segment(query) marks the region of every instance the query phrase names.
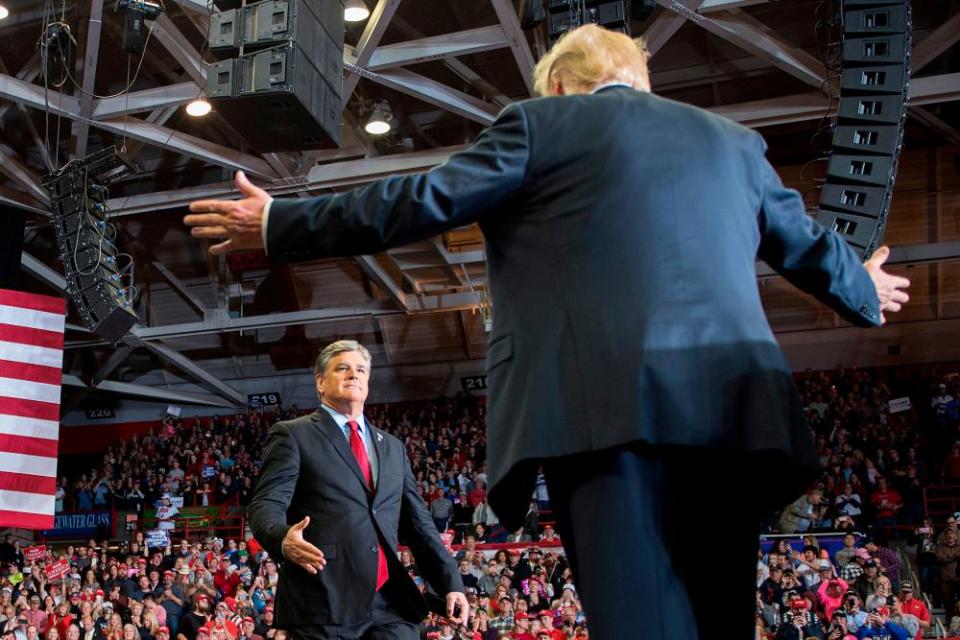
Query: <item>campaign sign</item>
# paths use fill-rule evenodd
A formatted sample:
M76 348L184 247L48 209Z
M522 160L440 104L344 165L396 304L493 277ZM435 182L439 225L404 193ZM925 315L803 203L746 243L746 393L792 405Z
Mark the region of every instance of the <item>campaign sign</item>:
M70 572L70 567L68 563L65 559L61 559L45 566L44 570L48 580L57 580L61 579Z
M890 413L896 413L905 411L909 411L912 407L911 400L909 396L899 398L891 399L888 404Z
M41 559L45 555L47 550L45 545L32 545L34 546L29 546L24 549L24 557L26 561L35 561Z
M147 532L146 539L147 548L165 548L169 543L169 536L167 531L157 530L152 530Z

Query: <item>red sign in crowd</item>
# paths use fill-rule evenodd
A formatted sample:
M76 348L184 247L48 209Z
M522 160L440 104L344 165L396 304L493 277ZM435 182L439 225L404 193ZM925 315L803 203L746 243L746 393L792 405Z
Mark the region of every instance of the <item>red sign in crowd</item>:
M29 546L24 549L24 556L26 561L35 561L41 559L46 555L47 549L45 545L36 545L32 546Z
M62 578L66 575L70 573L70 566L66 559L62 559L47 565L44 570L48 580L57 580Z

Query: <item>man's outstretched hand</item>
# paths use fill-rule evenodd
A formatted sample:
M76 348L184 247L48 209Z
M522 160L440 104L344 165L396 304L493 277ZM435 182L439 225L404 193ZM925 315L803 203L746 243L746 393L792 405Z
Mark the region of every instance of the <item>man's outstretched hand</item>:
M242 171L238 171L235 179L236 185L243 198L239 200L202 200L191 203L189 208L192 213L184 218L184 223L192 228L191 233L194 237L222 241L209 247L210 255L218 255L232 251L258 249L264 248L261 233L261 224L265 206L271 199L267 192L252 184Z
M874 284L880 305L881 324L886 323L885 312L898 312L909 299L906 289L911 285L909 279L889 274L881 268L889 257L890 249L886 246L881 246L875 251L864 265Z
M455 627L466 624L469 618L469 604L464 593L455 591L449 592L446 596L446 610L447 618L451 623Z
M304 519L289 528L282 542L282 551L285 559L300 566L310 574L315 575L324 569L326 561L322 552L315 546L304 539L303 532L310 523L310 519L308 515Z

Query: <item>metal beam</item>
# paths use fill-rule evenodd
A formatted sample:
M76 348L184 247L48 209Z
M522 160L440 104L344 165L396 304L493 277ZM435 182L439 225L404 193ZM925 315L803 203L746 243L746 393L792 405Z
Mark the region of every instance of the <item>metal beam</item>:
M157 146L164 148L220 166L233 169L240 169L254 175L272 178L277 175L269 164L261 158L228 148L176 130L154 124L132 117L125 117L112 120L93 121L94 126Z
M766 3L771 0L704 0L699 12L704 13L719 11L736 8Z
M39 53L35 53L15 76L16 79L31 83L40 75L41 66ZM22 106L22 103L10 101L0 105L0 119L2 119L8 109L15 104ZM10 74L5 70L0 73L5 76Z
M246 171L252 174L272 178L277 175L263 159L247 154L165 127L149 123L136 118L125 117L120 119L96 121L85 120L90 125L167 149L217 165ZM42 110L45 105L44 88L6 75L0 75L0 96ZM79 100L61 93L49 91L46 96L52 113L81 121Z
M168 51L198 86L205 86L207 70L198 51L192 45L189 41L175 25L166 13L161 13L154 24L152 34Z
M202 317L208 311L208 307L199 300L178 277L171 272L167 267L155 259L151 264L166 281L177 294Z
M679 30L687 22L687 18L674 11L662 11L644 32L643 36L651 56L655 55ZM684 4L685 8L692 11L697 11L707 0L687 0Z
M378 46L388 26L399 6L401 0L378 0L377 4L367 21L362 35L358 43L352 50L353 64L357 67L362 69L366 67L371 57ZM350 73L345 75L343 82L342 97L342 104L345 111L349 101L359 81L360 76L356 73Z
M908 112L910 116L933 132L940 136L943 140L954 145L960 145L960 131L959 131L926 108L918 106L914 106L909 108Z
M274 327L282 327L326 322L383 315L395 315L404 313L387 303L371 303L370 307L313 309L293 312L267 314L237 318L232 317L224 310L211 311L203 320L191 322L151 327L136 326L131 332L146 344L156 340L183 338L201 335L225 333Z
M182 354L160 341L155 342L144 342L143 346L176 367L193 376L212 389L219 395L229 400L236 406L246 405L246 396L217 378Z
M942 54L960 39L960 10L913 47L910 61L912 73L916 73Z
M37 109L46 110L48 106L51 114L69 117L75 119L79 117L80 103L75 97L54 91L45 91L43 87L9 75L0 74L0 97Z
M94 386L87 385L84 381L77 376L70 374L62 374L62 386L83 389L89 392L97 391L170 403L228 408L234 408L237 403L212 395L177 391L163 388L116 381L105 380ZM244 397L243 404L247 403Z
M944 242L892 246L885 266L902 266L907 265L912 266L935 263L950 262L960 260L960 241L948 241ZM757 262L757 276L762 277L769 277L778 275L775 271L763 262Z
M37 259L25 251L21 255L21 267L30 274L62 295L66 288L66 283L65 279L61 274Z
M371 56L365 68L373 71L466 55L474 54L510 46L501 26L493 25L463 31L378 47ZM357 65L356 59L345 51L344 60Z
M48 193L40 184L41 177L24 163L16 152L5 144L0 144L0 171L26 190L29 194L41 202L48 203L49 199Z
M494 9L505 34L510 42L510 47L517 65L519 72L530 95L533 95L533 71L535 63L525 32L521 28L519 17L512 0L491 0Z
M400 68L379 72L374 72L345 63L345 68L382 85L401 92L485 125L492 124L499 112L498 108L482 100L451 88L436 81L408 70Z
M501 108L510 104L511 100L489 82L481 77L466 65L455 58L444 58L443 65L450 70L474 88ZM400 16L395 16L392 23L393 27L397 29L408 37L417 39L424 38L423 34L413 27Z
M29 212L33 214L49 217L50 211L40 208L46 206L45 204L37 201L23 191L14 189L4 185L0 185L0 203L12 206Z
M176 404L231 408L246 404L246 396L236 392L236 396L227 399L213 395L186 392L163 388L108 380L104 380L97 385L96 391L136 397L144 399Z
M392 301L398 305L402 310L409 310L407 297L400 287L373 256L363 255L355 258L362 271L386 293Z
M453 153L463 150L467 146L461 145L405 154L333 163L313 167L305 177L298 180L265 187L274 197L305 190L336 188L362 184L393 174L428 170L444 161ZM822 118L827 105L827 99L817 93L805 93L767 100L755 101L715 107L709 110L754 128ZM237 194L230 181L183 189L113 199L108 202L112 217L183 207L196 199L233 197ZM960 100L960 72L912 79L910 87L911 105L923 105Z
M710 108L712 112L732 119L746 126L756 128L822 118L828 105L827 99L819 93L806 93L771 99L726 105ZM916 106L949 102L960 100L960 72L911 79L909 90L910 104Z
M307 190L327 189L360 184L391 175L427 170L446 160L451 154L466 149L466 144L410 153L347 161L313 166L306 176L263 186L273 197L287 195ZM107 202L110 218L182 207L197 199L237 197L237 193L234 182L228 181L175 190L151 193L112 199Z
M83 66L83 76L81 85L76 92L80 102L80 116L85 119L90 117L93 107L93 94L95 86L101 36L103 9L104 0L91 0L90 12ZM84 120L79 120L74 123L74 131L76 139L74 149L74 157L81 158L87 156L87 147L89 132L89 124Z
M47 148L45 141L40 137L29 112L23 104L19 103L10 103L16 105L25 126L48 170L52 172L55 168ZM0 58L0 73L5 74L10 74L6 65ZM7 104L2 107L4 111L10 106ZM39 63L37 63L37 69L39 69ZM29 71L23 75L29 75ZM21 69L21 74L24 70L25 69Z
M721 38L752 54L768 60L780 69L809 84L819 87L824 80L821 63L814 57L790 45L768 27L748 14L738 9L704 15L690 9L675 0L657 0L658 4L682 16Z
M137 112L158 110L181 105L197 98L201 92L196 83L188 81L170 85L131 92L125 95L97 100L91 111L93 118L100 120Z
M118 348L110 354L106 360L94 374L91 381L92 387L96 387L110 376L126 359L133 351L134 347L125 345Z

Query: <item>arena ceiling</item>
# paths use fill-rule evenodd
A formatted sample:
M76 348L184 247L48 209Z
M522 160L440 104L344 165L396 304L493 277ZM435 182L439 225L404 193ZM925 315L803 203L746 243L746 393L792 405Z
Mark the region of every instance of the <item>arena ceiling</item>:
M28 288L41 292L63 288L41 178L54 166L110 145L125 146L142 171L111 188L110 213L124 248L135 259L141 321L130 338L117 348L90 336L69 317L64 383L75 392L63 402L66 411L91 392L224 406L246 400L228 381L303 369L317 343L343 336L359 338L389 367L474 360L484 357L485 264L482 238L472 227L380 255L273 267L257 254L212 260L180 223L186 202L202 197L230 197L232 171L242 169L275 195L305 195L341 189L384 175L428 169L467 143L509 102L531 96L530 73L546 42L544 28L523 32L515 0L367 0L373 12L366 22L348 28L345 52L343 143L340 149L258 155L216 110L201 120L185 115L183 106L199 95L211 58L204 41L210 13L206 0L165 0L165 11L153 25L140 69L128 94L99 98L121 92L138 63L121 50L122 19L111 0L15 0L0 27L0 202L30 211L23 262ZM810 138L829 105L821 90L827 73L818 57L815 28L826 3L815 0L661 0L652 18L631 27L648 38L654 91L664 96L700 106L761 130L770 144L770 156L789 184L806 191L822 168ZM960 122L960 2L914 0L913 74L905 153L887 237L899 247L893 261L913 270L914 303L894 321L918 329L960 319L960 231L958 227ZM844 329L843 322L760 267L758 278L772 325L783 336ZM44 86L36 43L52 8L72 29L72 75L61 87ZM359 127L371 105L384 99L390 103L397 123L390 135L373 139ZM185 380L201 382L210 395L172 393L165 384Z

